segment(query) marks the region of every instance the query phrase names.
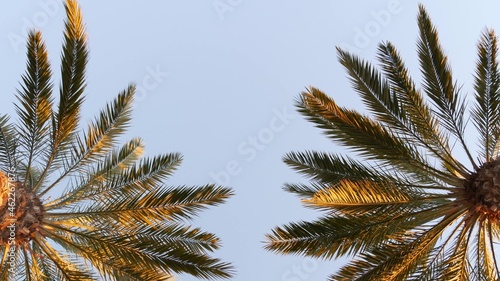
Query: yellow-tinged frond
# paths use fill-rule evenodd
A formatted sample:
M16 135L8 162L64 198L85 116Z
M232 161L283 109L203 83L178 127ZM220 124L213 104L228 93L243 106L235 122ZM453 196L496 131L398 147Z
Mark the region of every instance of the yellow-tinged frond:
M382 124L363 115L355 111L339 107L332 99L318 89L311 87L308 92L303 92L298 105L300 111L320 128L324 130L328 137L342 144L363 156L368 160L375 160L381 165L383 164L398 168L408 174L419 178L423 181L439 183L436 178L453 186L459 183L463 180L446 171L439 170L432 165L427 160L414 145L399 137Z
M77 1L75 0L66 0L65 4L68 22L67 20L67 27L65 31L65 35L69 38L76 40L83 41L87 41L87 36L85 30L85 26L82 12Z
M463 221L457 224L455 231L459 232L454 239L450 246L446 244L442 246L444 247L448 246L449 248L445 256L443 257L441 262L437 264L438 268L438 273L433 277L442 280L465 281L469 280L471 274L470 270L471 260L469 256L471 250L470 243L472 241L475 230L475 225L465 223L467 219L462 217Z
M133 98L135 90L135 85L129 85L129 87L118 95L113 102L109 103L100 113L98 118L89 124L87 131L83 133L83 137L74 136L74 142L69 159L64 166L64 170L58 178L50 185L40 191L40 196L49 191L61 181L67 177L76 174L81 174L81 170L88 166L95 165L96 162L103 161L105 156L116 144L118 137L124 133L128 127L130 122Z
M72 281L94 281L96 276L92 272L87 269L83 268L83 264L79 261L74 259L74 257L72 261L70 257L65 257L61 256L61 253L54 249L45 239L46 238L38 237L33 239L40 248L46 255L54 264L57 269L58 274L60 274L65 280Z
M360 255L360 258L351 262L336 274L329 279L332 280L406 280L419 264L422 258L426 257L433 249L435 244L442 235L446 228L462 215L453 212L454 208L450 206L447 210L450 214L442 218L442 220L418 235L413 234L409 234L407 239L399 243L395 243L388 241Z
M347 213L353 215L362 215L366 213L374 212L375 210L386 209L390 210L390 206L405 205L409 207L414 204L424 204L424 202L431 204L433 200L431 197L425 198L418 196L417 190L404 190L404 187L399 187L390 182L376 182L369 180L360 180L358 181L345 179L332 186L319 191L310 199L302 201L309 206L323 208L329 210L337 210L343 213ZM433 199L438 201L438 197Z
M489 220L480 223L479 227L478 250L478 266L481 270L480 271L481 275L488 277L485 279L491 280L495 279L500 281L500 272L499 268L498 259L495 252L495 245L499 240L493 235L492 228L493 223Z

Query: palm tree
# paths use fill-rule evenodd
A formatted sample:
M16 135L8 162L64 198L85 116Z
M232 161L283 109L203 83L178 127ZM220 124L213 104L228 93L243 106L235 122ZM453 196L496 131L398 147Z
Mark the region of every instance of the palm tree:
M370 112L368 115L342 107L320 90L312 87L303 92L298 102L299 111L336 142L348 147L357 157L313 151L292 152L284 156L284 162L311 179L310 184L286 184L284 189L300 196L305 206L325 211L324 215L316 220L291 223L276 228L267 236L266 249L277 253L301 255L324 259L334 259L345 255L353 259L328 278L330 280L500 280L499 259L495 252L500 234L500 75L497 59L497 38L492 30L485 30L478 45L479 56L474 77L474 100L468 116L465 112L466 103L459 86L453 79L449 62L438 40L438 34L424 7L420 5L418 17L419 37L417 48L423 83L421 88L416 86L398 52L390 42L379 44L377 57L381 70L352 54L338 48L339 60L348 72L352 85ZM465 133L469 118L479 134L477 155L473 154L466 143ZM459 152L468 164L462 164L455 156Z
M85 89L85 68L88 58L87 40L81 12L76 0L66 0L65 7L67 16L62 54L61 78L58 100L54 98L46 47L39 32L34 31L29 34L27 46L27 69L17 94L16 110L18 117L15 125L4 114L0 118L0 218L0 243L1 259L0 280L122 280L173 280L173 273L187 273L203 279L229 278L233 271L231 265L208 255L221 246L217 236L187 225L185 221L209 206L221 204L233 193L231 189L213 185L172 187L164 183L183 159L178 152L143 158L144 143L141 139L135 137L118 148L117 143L130 124L134 87L130 85L102 110L85 130L79 128L80 115Z

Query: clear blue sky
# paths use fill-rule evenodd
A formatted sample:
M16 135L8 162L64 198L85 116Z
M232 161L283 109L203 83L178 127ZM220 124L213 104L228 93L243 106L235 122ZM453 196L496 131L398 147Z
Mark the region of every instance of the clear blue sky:
M100 1L80 0L87 24L91 51L88 73L87 101L83 117L91 117L130 82L136 82L139 88L133 126L127 136L141 136L146 142L148 155L176 151L184 154L184 162L170 183L196 185L212 182L220 183L234 188L236 195L225 205L207 210L190 223L218 234L223 240L223 249L215 254L224 260L233 262L238 272L235 280L294 281L323 280L340 266L341 262L312 260L303 257L277 256L262 249L264 237L274 226L301 219L310 220L320 215L302 206L297 198L281 190L283 183L306 180L280 162L282 155L293 150L320 150L343 152L342 148L330 142L316 129L295 112L294 100L305 87L313 84L332 96L342 105L363 110L336 58L335 46L340 45L374 62L377 42L388 40L397 45L415 77L419 79L417 57L415 52L417 1L389 0L377 1L219 0L191 1ZM14 93L25 67L25 47L26 29L35 27L42 30L49 50L54 72L58 74L64 14L61 0L20 0L5 2L0 12L0 90L2 99L0 113L13 113ZM500 31L499 6L495 1L466 2L450 1L423 1L440 32L442 42L449 56L455 75L465 92L471 92L471 79L476 58L476 44L484 27L491 27ZM179 276L181 281L194 281L191 276Z

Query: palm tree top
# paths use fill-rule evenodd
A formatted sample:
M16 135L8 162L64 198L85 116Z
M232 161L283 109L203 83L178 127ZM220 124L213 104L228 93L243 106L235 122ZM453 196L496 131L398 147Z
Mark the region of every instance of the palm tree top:
M311 179L309 184L286 184L284 189L300 196L305 206L325 211L323 217L311 222L304 221L277 227L267 236L266 249L278 253L303 255L326 259L350 256L354 258L328 280L500 280L499 262L495 250L500 234L500 76L497 60L497 38L493 30L485 30L478 44L478 58L474 75L474 101L467 116L467 103L459 85L453 78L450 64L439 42L438 33L423 5L419 5L418 18L419 35L417 50L422 76L421 88L417 86L394 45L389 42L379 44L377 57L380 68L342 49L337 49L339 60L348 73L350 81L370 114L364 114L341 106L319 89L311 87L301 95L297 103L298 109L306 118L323 130L327 137L349 149L358 157L313 151L291 152L284 156L284 162ZM478 131L478 154L470 150L465 134L468 123ZM463 164L455 157L460 153L465 155L468 162Z
M144 144L141 138L133 138L119 146L119 140L130 125L135 86L131 84L103 108L97 116L83 130L80 125L81 108L85 98L88 45L82 13L76 0L65 0L66 16L60 71L61 79L56 98L46 46L39 31L32 31L28 34L27 51L27 67L16 95L17 122L11 122L8 115L0 115L0 268L0 280L138 280L173 280L174 274L185 273L204 279L230 278L234 272L232 265L209 255L222 245L216 235L189 225L186 221L208 207L221 204L234 193L231 189L211 184L200 186L170 186L166 182L183 160L179 153L168 153L150 157L143 156Z

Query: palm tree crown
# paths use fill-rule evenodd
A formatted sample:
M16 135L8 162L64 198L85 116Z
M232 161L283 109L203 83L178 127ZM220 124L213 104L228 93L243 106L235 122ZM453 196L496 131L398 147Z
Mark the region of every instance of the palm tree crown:
M420 6L418 15L419 37L417 48L423 83L421 88L416 86L395 47L387 41L379 45L377 58L381 66L380 70L354 55L338 48L339 61L346 68L352 84L371 114L367 115L340 106L332 99L318 89L312 87L302 94L298 102L299 111L320 128L333 140L351 149L360 159L336 154L310 151L288 153L283 160L298 171L310 177L311 184L286 184L284 189L300 196L306 206L326 211L325 215L315 221L291 223L274 229L267 237L266 249L283 254L296 254L328 259L347 255L355 258L330 277L329 280L500 280L499 262L495 250L500 234L500 74L497 61L497 38L491 29L484 32L478 45L479 56L474 77L474 105L466 116L466 102L453 78L448 60L438 41L438 34L423 6ZM465 132L469 116L479 135L479 153L475 156L466 143ZM453 154L460 150L469 163L463 165Z
M27 69L17 94L16 111L18 115L17 123L11 123L6 115L0 116L0 245L1 260L0 280L125 280L171 280L174 273L187 273L204 279L227 278L233 274L232 265L207 255L221 246L218 237L185 224L185 220L207 207L223 203L233 193L230 189L214 185L170 187L163 183L183 160L180 154L173 153L150 157L142 157L144 146L142 139L134 138L117 148L117 142L130 124L134 87L130 85L102 110L98 116L83 130L79 128L81 106L84 100L85 80L85 68L88 58L87 40L81 12L75 0L65 0L66 18L62 55L61 76L57 106L53 94L52 76L45 45L39 32L34 31L29 34L27 46ZM53 191L65 187L59 197L53 198Z

